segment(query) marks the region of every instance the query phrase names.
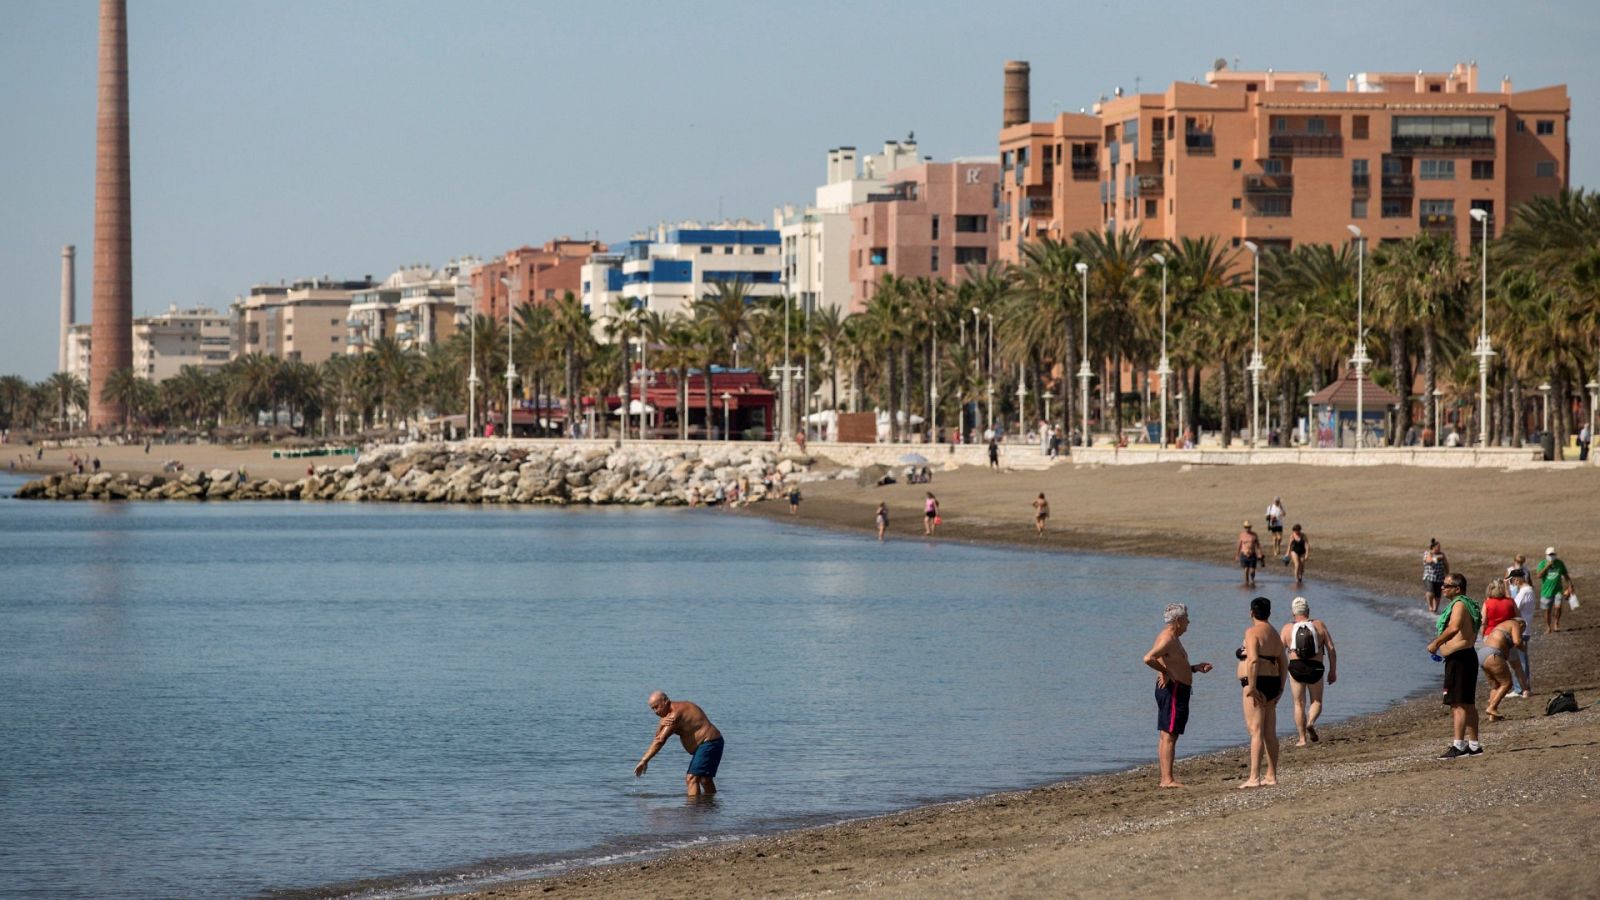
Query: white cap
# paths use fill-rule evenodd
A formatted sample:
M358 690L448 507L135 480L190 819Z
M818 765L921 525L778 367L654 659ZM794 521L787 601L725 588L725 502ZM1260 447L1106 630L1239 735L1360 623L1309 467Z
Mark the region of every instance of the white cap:
M1302 596L1297 596L1292 600L1291 607L1293 615L1309 615L1309 602Z
M1507 567L1506 574L1507 577L1521 577L1521 570L1516 566Z
M1555 547L1552 546L1547 548L1545 552L1546 556L1555 556L1557 552Z

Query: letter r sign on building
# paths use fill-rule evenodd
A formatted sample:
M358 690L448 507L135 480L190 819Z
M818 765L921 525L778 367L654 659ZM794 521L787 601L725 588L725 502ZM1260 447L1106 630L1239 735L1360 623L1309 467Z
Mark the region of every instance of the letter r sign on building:
M980 183L980 178L981 170L978 168L969 168L966 172L966 184L976 184Z

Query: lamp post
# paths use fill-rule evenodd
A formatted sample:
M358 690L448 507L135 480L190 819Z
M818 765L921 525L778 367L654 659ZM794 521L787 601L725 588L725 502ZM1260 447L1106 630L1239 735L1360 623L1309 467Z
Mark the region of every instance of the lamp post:
M1595 439L1596 417L1596 406L1600 401L1600 381L1592 380L1585 385L1589 393L1589 436L1591 448Z
M1155 253L1150 257L1161 265L1161 352L1157 374L1160 380L1160 421L1159 442L1162 449L1166 448L1168 441L1167 426L1168 380L1172 372L1167 352L1167 261L1163 254Z
M1468 211L1472 219L1479 224L1482 235L1480 286L1481 307L1480 312L1480 334L1473 354L1478 360L1480 383L1479 397L1480 403L1480 413L1478 425L1480 447L1488 448L1487 385L1487 372L1490 359L1496 354L1491 345L1486 326L1487 286L1487 247L1490 217L1487 210L1474 208Z
M1019 440L1026 436L1025 418L1025 400L1027 393L1025 378L1025 371L1023 365L1019 362L1018 369L1017 408L1017 421L1019 432Z
M729 405L731 398L731 394L725 391L721 394L724 416L724 441L730 440L730 420Z
M993 362L994 350L994 319L992 312L987 314L988 326L988 351L985 360L985 366L987 386L987 429L992 433L994 429L994 395L995 391Z
M477 436L475 414L477 388L480 380L476 371L476 346L475 325L476 317L475 310L469 309L469 373L467 381L469 389L469 403L467 431L470 436Z
M937 442L939 435L938 425L939 395L939 371L938 334L936 326L932 334L932 353L933 367L930 376L930 391L929 430L930 442ZM809 393L809 379L806 386ZM809 397L807 406L809 410Z
M1307 412L1306 425L1304 435L1304 443L1308 448L1314 445L1313 437L1316 427L1313 401L1316 392L1308 389L1304 394L1307 404Z
M1174 396L1178 409L1178 428L1181 439L1186 430L1185 411L1185 406L1184 402L1185 396L1184 391L1180 390Z
M506 374L507 396L505 430L505 437L509 438L514 436L513 418L514 386L517 375L514 363L513 348L514 329L512 320L513 292L511 281L503 276L499 279L507 289L507 339L508 353Z
M1050 406L1051 402L1054 398L1053 392L1047 390L1041 395L1044 402L1044 417L1047 424L1050 420Z
M1440 446L1442 438L1442 420L1441 399L1443 395L1443 391L1436 387L1432 392L1434 408L1434 423L1435 446Z
M1252 241L1245 241L1244 245L1253 255L1253 265L1254 317L1253 326L1253 349L1251 358L1247 367L1252 374L1252 413L1250 433L1250 444L1253 449L1259 444L1259 402L1261 374L1265 367L1260 350L1259 333L1260 285L1260 247Z
M1356 368L1356 378L1357 411L1356 420L1356 450L1364 448L1364 369L1370 361L1365 349L1364 332L1364 266L1365 242L1361 229L1352 223L1346 227L1356 240L1358 251L1358 318L1355 350L1350 361ZM1438 432L1436 427L1435 433L1437 438Z
M1081 290L1083 323L1082 328L1082 349L1080 365L1077 375L1081 384L1081 412L1082 446L1088 447L1090 442L1088 423L1089 419L1088 406L1089 382L1092 375L1089 364L1087 349L1088 324L1087 305L1087 277L1089 269L1087 263L1080 262L1074 265L1081 278L1082 286Z
M974 321L973 334L974 338L973 351L974 369L981 368L982 344L980 315L981 311L977 306L971 309ZM976 432L976 404L974 400L974 427L972 431Z
M780 432L780 446L792 440L793 435L791 390L792 384L790 342L791 294L786 291L784 295L784 378L782 384L783 423Z
M1549 434L1550 426L1550 409L1549 405L1550 395L1552 388L1547 380L1538 386L1542 400L1542 423L1541 436Z

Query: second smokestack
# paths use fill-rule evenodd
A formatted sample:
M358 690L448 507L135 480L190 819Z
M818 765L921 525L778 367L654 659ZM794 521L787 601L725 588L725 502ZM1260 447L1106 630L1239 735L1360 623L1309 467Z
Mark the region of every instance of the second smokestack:
M1030 122L1030 64L1025 61L1008 61L1004 67L1003 128Z

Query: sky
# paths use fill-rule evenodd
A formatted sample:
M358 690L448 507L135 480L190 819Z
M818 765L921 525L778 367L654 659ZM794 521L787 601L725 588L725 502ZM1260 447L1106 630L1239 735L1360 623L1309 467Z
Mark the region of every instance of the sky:
M201 304L221 309L253 284L309 277L383 277L401 266L496 254L563 235L618 241L657 221L743 217L769 221L775 205L806 203L825 175L825 151L846 144L868 154L914 130L922 152L935 158L996 154L1005 60L1031 61L1033 119L1087 106L1116 89L1153 91L1200 77L1218 57L1248 69L1322 70L1338 85L1350 71L1440 71L1474 58L1490 90L1508 73L1518 90L1565 83L1572 99L1572 184L1599 186L1600 8L1590 0L1346 3L1176 2L835 2L831 0L536 3L493 0L128 0L135 315ZM0 0L0 338L0 373L44 379L57 362L61 246L77 245L78 321L87 321L91 282L98 3L93 0Z

